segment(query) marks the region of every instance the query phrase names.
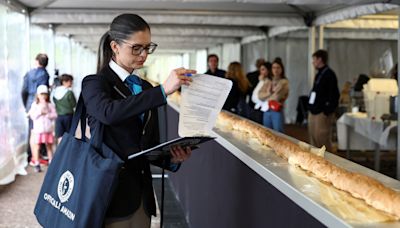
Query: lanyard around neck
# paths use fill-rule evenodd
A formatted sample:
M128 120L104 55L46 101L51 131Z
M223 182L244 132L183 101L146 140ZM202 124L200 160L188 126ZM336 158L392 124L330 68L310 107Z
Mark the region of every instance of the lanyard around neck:
M323 70L319 73L318 74L319 77L316 79L315 84L318 85L319 84L322 77L326 72L328 69L327 65Z

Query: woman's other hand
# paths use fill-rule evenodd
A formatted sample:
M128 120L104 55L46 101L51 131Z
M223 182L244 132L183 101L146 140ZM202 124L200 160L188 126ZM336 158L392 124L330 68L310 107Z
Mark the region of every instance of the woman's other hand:
M171 163L176 163L174 164L180 163L188 159L191 155L191 149L190 147L186 147L184 150L181 146L176 146L171 148L171 155L172 153Z
M184 85L189 85L192 80L191 76L186 76L188 75L195 74L197 72L194 70L186 69L182 68L178 68L178 69L173 70L168 77L164 82L162 85L167 96L171 94L180 88L181 85L186 84Z

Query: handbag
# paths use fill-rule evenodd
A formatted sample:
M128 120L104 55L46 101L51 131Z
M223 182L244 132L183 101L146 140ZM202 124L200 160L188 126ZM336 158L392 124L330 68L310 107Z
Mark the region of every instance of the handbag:
M274 112L278 112L281 111L282 107L282 104L279 102L275 100L270 100L269 99L268 104L271 110L276 111Z
M107 209L112 197L117 184L119 171L124 163L109 147L102 143L103 133L103 126L100 122L96 123L90 140L85 137L86 123L86 109L84 105L82 95L80 95L69 133L64 134L61 141L56 150L53 160L49 166L35 206L34 213L39 223L44 227L70 228L73 227L102 227ZM79 120L81 123L81 138L75 138L75 133Z

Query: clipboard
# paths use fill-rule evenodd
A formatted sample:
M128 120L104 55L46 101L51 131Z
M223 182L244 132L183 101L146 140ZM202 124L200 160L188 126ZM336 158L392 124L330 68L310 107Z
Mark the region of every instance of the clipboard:
M205 142L215 139L215 137L203 136L195 136L193 137L184 137L176 138L172 140L165 142L154 147L148 149L128 156L128 160L135 158L142 155L146 156L149 160L156 160L161 157L171 156L171 152L170 151L172 146L180 146L184 148L189 146L192 150L199 148L199 145Z

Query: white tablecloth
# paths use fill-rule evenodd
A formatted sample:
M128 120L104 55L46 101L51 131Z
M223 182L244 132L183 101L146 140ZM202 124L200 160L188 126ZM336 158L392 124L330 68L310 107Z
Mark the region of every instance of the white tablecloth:
M378 144L381 150L396 150L396 135L392 133L391 129L397 126L397 121L392 121L388 127L384 128L384 123L380 120L373 120L369 118L363 113L344 113L339 119L336 124L337 124L338 148L341 150L347 150L347 139L350 139L349 149L354 150L372 150L376 149L376 144Z

